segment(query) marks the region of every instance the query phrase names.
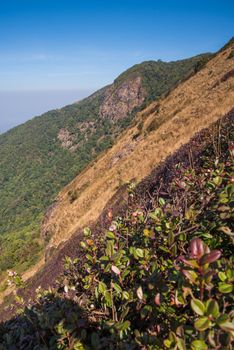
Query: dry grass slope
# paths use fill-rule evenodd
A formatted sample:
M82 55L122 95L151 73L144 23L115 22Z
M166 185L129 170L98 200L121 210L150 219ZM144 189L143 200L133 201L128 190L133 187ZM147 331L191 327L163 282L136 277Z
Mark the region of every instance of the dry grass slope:
M194 134L216 121L234 107L234 77L232 73L234 66L234 60L228 58L233 49L234 43L213 58L202 70L188 80L181 84L166 97L159 102L152 103L149 107L138 114L134 125L119 138L113 148L99 158L96 162L86 169L66 187L59 195L56 205L43 225L43 231L51 235L50 246L56 247L70 238L78 229L89 225L97 219L108 201L115 193L119 186L134 179L138 183L149 174L154 167L175 151L183 144L187 143ZM69 194L76 192L79 193L78 197L71 203Z

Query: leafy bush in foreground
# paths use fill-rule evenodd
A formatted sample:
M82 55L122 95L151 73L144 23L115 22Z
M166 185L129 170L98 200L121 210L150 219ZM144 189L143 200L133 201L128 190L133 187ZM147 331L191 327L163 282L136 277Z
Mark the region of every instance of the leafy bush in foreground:
M125 217L119 217L114 220L103 237L95 237L88 228L84 230L84 238L81 244L81 257L74 260L66 257L64 274L59 282L58 290L44 292L39 290L37 303L28 307L16 318L2 325L0 329L1 349L143 349L198 350L215 349L230 350L234 339L233 284L234 279L233 258L233 212L234 194L232 174L233 170L233 146L225 139L221 155L217 157L205 152L200 167L186 167L177 163L174 178L168 186L167 195L154 196L151 209L144 207L131 209L131 204ZM134 204L136 196L130 187L130 200Z

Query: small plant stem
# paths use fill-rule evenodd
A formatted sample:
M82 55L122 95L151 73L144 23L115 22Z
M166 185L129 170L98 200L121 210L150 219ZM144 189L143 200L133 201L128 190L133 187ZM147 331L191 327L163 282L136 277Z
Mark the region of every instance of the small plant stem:
M205 282L201 281L200 288L200 300L203 301L204 297L204 283Z
M115 313L114 309L113 296L113 291L112 282L112 278L111 281L111 290L110 291L111 295L111 299L112 313L112 318L114 322L115 320Z
M203 274L204 274L202 266L200 266L199 269L199 273L201 278L200 283L200 300L203 301L204 297L204 285Z

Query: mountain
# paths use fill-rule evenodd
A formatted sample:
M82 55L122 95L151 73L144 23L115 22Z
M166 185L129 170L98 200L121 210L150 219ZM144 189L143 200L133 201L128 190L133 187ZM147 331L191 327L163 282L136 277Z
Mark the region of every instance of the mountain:
M113 147L104 154L93 164L88 167L60 192L54 204L45 219L42 228L42 235L50 240L46 250L53 250L79 231L83 227L88 226L97 220L100 214L119 188L127 188L131 181L138 183L150 174L153 168L191 138L195 133L208 126L226 114L233 108L234 94L233 88L234 62L229 56L233 50L232 42L207 63L204 68L178 86L167 96L152 103L136 115L133 125L122 134Z
M46 209L53 201L60 190L102 152L110 147L123 130L128 126L135 115L137 110L148 104L150 100L157 98L166 93L182 80L187 78L201 67L212 55L206 54L175 62L151 61L136 65L125 72L110 85L98 91L88 98L58 110L53 110L33 119L26 123L15 128L0 136L0 196L1 200L0 213L0 245L1 249L0 264L0 272L12 268L22 271L35 263L42 254L44 242L40 238L40 224ZM74 200L77 193L72 193L70 200Z
M24 284L18 275L12 272L8 274L12 283L21 287L16 300L20 308L20 313L6 322L0 324L0 349L102 349L206 350L211 349L232 350L234 337L233 316L233 193L234 119L234 44L233 39L196 74L176 87L170 94L154 102L137 114L133 124L117 140L114 146L87 168L62 190L44 219L42 234L50 236L50 248L46 265L36 276ZM1 317L9 319L13 309L1 309Z

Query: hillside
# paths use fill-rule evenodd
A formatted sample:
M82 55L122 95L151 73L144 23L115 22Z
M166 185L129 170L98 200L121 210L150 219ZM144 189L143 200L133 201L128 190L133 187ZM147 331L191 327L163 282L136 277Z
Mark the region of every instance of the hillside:
M63 269L63 260L66 255L73 256L80 255L79 244L82 238L82 228L89 226L101 234L108 224L108 215L119 215L128 203L128 195L129 187L134 186L150 175L153 169L163 163L165 159L190 140L194 135L202 129L208 127L233 109L234 94L233 83L233 40L227 45L208 62L205 67L185 81L178 85L173 91L163 98L154 102L144 109L138 112L131 127L118 137L114 146L98 158L67 186L61 192L52 205L50 205L45 215L41 229L41 237L46 243L46 263L44 267L36 266L31 274L36 275L27 281L27 287L23 293L27 300L31 297L39 286L46 288L55 284L56 279ZM193 164L192 147L188 151L189 161ZM26 274L23 279L28 279L30 274ZM149 182L149 192L151 187Z
M152 103L146 108L138 113L133 126L126 130L113 147L93 164L87 168L67 186L59 194L53 207L47 214L42 227L42 234L44 238L50 240L47 249L48 255L52 254L55 248L68 240L83 227L88 226L95 222L107 204L120 188L126 187L131 182L139 183L143 178L147 177L155 166L161 162L183 144L188 142L193 135L216 121L231 110L234 105L234 61L232 55L234 44L232 40L228 45L207 63L205 67L189 79L183 82L165 97Z
M40 224L46 209L53 201L60 190L102 152L111 146L116 138L129 124L134 117L136 110L153 98L158 97L172 89L179 81L185 79L194 72L209 59L211 55L207 54L180 61L167 63L159 61L145 62L135 66L116 79L112 85L105 87L83 101L65 107L59 110L53 110L24 124L19 126L0 136L0 196L1 200L0 213L0 245L1 249L0 264L0 273L10 268L15 268L22 272L36 262L41 254L44 244L40 239L39 230ZM75 199L76 194L72 194L70 200Z
M31 303L27 291L23 290L17 300L20 308L20 314L8 321L0 324L0 349L49 349L76 350L92 349L193 350L204 350L213 349L232 350L234 338L233 311L233 280L234 276L233 263L233 184L234 108L228 114L197 134L186 144L157 167L137 186L130 182L127 187L127 195L119 193L111 216L109 207L104 215L92 230L85 228L83 238L77 236L68 242L75 258L65 257L63 270L56 288L43 291L40 287L37 291L37 300ZM61 261L61 255L50 267L50 284ZM19 276L9 273L12 282L19 286ZM124 195L124 207L118 205ZM22 308L25 302L28 307Z

